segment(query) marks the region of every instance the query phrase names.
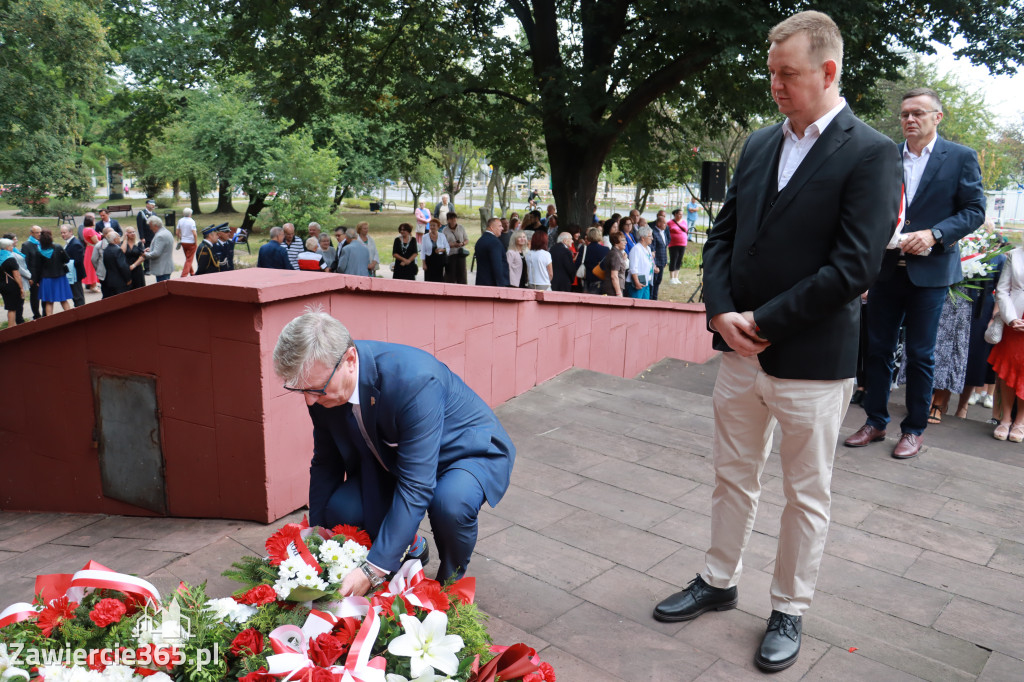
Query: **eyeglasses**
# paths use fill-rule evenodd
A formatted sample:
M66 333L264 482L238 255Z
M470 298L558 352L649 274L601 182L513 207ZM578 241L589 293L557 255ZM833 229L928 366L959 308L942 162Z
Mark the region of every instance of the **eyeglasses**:
M923 119L927 114L936 113L940 110L914 110L916 111L902 112L899 114L899 118L905 121L911 118L918 120Z
M344 353L340 359L338 360L331 373L324 385L320 389L301 388L291 387L285 384L283 388L291 392L313 395L320 396L326 395L327 388L341 363L344 358Z

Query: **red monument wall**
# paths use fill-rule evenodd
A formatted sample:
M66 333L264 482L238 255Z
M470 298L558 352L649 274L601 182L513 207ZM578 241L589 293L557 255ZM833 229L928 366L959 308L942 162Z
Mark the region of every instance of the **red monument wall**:
M103 429L133 430L133 423L99 422L96 395L97 377L129 377L155 387L157 433L151 434L162 465L167 515L230 518L270 522L306 504L312 436L304 401L284 391L272 368L272 351L283 325L315 303L346 324L355 339L385 340L424 348L446 363L492 406L503 402L574 366L629 378L666 356L702 363L713 355L701 305L674 304L561 293L364 278L254 268L158 284L0 332L5 384L0 393L0 509L149 515L157 512L105 496L97 442ZM153 412L140 408L140 424Z

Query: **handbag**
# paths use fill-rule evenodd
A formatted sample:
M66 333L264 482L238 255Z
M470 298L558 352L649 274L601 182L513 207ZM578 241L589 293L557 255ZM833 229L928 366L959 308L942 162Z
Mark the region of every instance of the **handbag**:
M606 279L607 273L602 266L604 261L603 262L596 264L592 270L592 274L598 279L602 281Z
M1003 335L1004 323L1001 316L996 314L990 322L984 334L984 341L992 345L997 345L1001 340Z
M584 279L586 273L585 262L587 249L587 245L585 245L583 251L581 262L575 273L577 278Z

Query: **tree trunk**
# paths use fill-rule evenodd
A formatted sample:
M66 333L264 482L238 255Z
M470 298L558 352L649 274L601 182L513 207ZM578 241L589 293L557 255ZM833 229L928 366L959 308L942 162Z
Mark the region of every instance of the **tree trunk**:
M506 217L509 207L510 209L511 201L510 191L513 178L511 174L507 174L503 179L501 186L499 187L498 198L499 204L501 211L501 217Z
M334 191L334 196L332 200L333 204L331 211L332 215L337 212L343 199L344 191L342 187L336 184Z
M232 204L231 188L230 184L227 180L221 179L218 184L218 204L216 210L217 213L231 213L236 212Z
M576 225L584 229L592 225L595 209L595 201L599 178L606 154L605 146L599 143L591 146L574 144L560 140L554 144L548 143L553 193L559 217L559 224L565 226Z
M642 212L641 203L641 196L642 188L640 184L638 183L635 188L634 198L633 205L633 209L638 210Z
M251 190L247 192L249 197L249 201L241 227L244 231L251 232L258 216L264 207L267 196L266 192L256 192Z
M193 216L200 215L201 213L199 201L200 197L197 180L196 180L195 176L190 176L188 182L188 190L190 197L190 203L193 215Z
M487 187L486 194L482 207L491 215L493 215L495 188L501 184L502 173L499 168L494 168L489 179Z

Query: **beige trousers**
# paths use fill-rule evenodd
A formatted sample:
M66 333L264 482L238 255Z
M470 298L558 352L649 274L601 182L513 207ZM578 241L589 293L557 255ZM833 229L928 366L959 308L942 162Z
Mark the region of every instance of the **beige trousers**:
M715 427L713 454L716 484L712 499L712 532L703 579L712 587L725 588L738 584L742 569L742 556L754 524L761 487L760 478L772 445L772 433L777 422L781 427L780 454L786 503L782 516L774 574L770 592L772 608L791 615L803 615L812 600L829 524L831 473L839 429L849 405L853 387L853 379L826 381L777 379L765 373L756 357L746 358L731 352L724 353L713 396Z

